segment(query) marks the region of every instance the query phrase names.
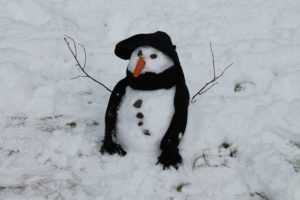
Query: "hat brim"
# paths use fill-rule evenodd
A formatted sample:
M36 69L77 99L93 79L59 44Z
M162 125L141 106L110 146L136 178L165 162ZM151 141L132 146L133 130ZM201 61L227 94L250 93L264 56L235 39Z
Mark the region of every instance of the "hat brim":
M124 40L118 43L115 48L115 53L119 58L127 60L131 57L132 52L137 48L143 46L150 46L155 48L161 51L169 56L175 63L179 64L179 61L178 56L176 50L176 46L172 44L170 37L165 33L160 31L157 32L148 34L141 34L135 35Z

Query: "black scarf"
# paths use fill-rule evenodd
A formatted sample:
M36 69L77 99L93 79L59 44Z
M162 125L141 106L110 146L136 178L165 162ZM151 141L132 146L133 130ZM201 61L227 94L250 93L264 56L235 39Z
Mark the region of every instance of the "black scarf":
M139 77L135 78L131 72L127 70L126 75L127 73L126 80L127 82L129 86L130 86L134 89L143 90L151 90L164 89L168 89L176 85L176 81L178 80L178 70L176 66L173 66L158 74L150 72L146 72L145 74L141 74Z

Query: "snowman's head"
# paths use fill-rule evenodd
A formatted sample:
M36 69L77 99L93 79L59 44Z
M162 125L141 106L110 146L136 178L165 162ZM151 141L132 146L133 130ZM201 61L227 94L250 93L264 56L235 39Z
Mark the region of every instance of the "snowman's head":
M141 74L143 74L147 72L150 72L158 74L173 66L174 64L173 60L167 55L164 53L150 46L143 46L136 48L132 53L129 62L128 67L128 71L132 72L134 77L138 77Z

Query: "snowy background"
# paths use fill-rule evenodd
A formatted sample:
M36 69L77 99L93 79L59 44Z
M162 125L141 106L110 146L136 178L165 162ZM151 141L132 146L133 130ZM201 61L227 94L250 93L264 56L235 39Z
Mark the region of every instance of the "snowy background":
M7 200L55 200L130 200L135 199L192 200L300 200L300 2L296 0L233 0L149 1L69 0L0 0L0 179L0 200ZM116 57L113 52L116 43L134 34L153 32L158 30L169 33L177 49L185 74L190 92L192 95L212 77L212 65L209 42L213 43L217 74L230 63L235 63L211 90L198 98L196 103L190 104L187 130L180 147L184 163L177 171L173 169L163 171L162 167L153 163L153 159L138 153L124 157L100 155L99 150L104 133L104 115L110 93L89 79L69 79L80 74L63 39L64 34L70 35L78 42L84 44L87 50L87 71L111 88L125 75L127 62Z

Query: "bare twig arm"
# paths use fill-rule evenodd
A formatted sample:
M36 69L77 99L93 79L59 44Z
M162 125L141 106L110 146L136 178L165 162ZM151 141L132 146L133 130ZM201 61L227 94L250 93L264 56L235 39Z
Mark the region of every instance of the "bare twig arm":
M218 80L221 76L223 76L225 72L225 71L233 65L233 63L232 63L226 67L225 68L220 75L216 76L215 67L215 63L214 54L212 49L212 45L210 41L210 49L212 57L213 69L213 76L212 80L206 83L197 93L193 95L191 102L193 103L196 102L196 97L199 95L201 95L210 89L215 85L219 83L214 81Z
M72 80L79 78L84 78L88 77L83 75L79 75L77 76L69 79Z
M74 40L74 39L69 36L65 35L64 40L66 43L68 47L77 64L76 64L85 75L80 75L73 78L71 79L75 79L83 77L86 78L90 78L90 79L104 87L107 91L112 92L108 87L99 81L94 78L85 71L86 63L86 51L85 47L81 44L79 44L82 48L84 52L84 65L82 66L78 59L77 54L77 46ZM74 47L74 50L71 48L70 43L68 40L69 38L72 42Z
M212 48L212 44L210 41L210 49L212 57L213 67L213 73L214 77L213 75L214 79L216 77L215 70L215 65L214 54Z
M79 44L82 48L84 51L84 59L85 57L84 61L83 70L86 66L86 60L87 54L86 56L86 51L85 47L81 44Z

